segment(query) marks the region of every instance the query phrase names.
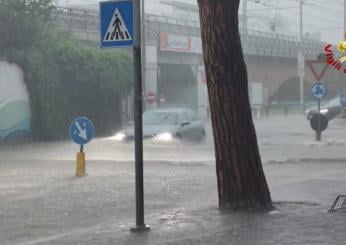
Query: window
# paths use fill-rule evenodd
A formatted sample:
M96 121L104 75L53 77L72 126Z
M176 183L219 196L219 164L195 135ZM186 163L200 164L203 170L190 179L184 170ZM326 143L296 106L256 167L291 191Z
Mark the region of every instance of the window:
M185 112L187 111L183 111L181 114L181 122L190 122L191 121L187 113Z
M177 113L165 112L145 112L143 115L143 124L146 125L173 125L177 124L178 120L178 115Z
M187 110L186 113L189 120L190 121L196 121L197 119L196 115L195 114L192 110Z

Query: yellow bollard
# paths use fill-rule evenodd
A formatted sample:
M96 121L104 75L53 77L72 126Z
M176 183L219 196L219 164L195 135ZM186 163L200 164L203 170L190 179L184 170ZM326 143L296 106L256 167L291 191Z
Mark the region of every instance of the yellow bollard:
M85 168L85 153L83 152L78 152L77 154L76 171L76 177L81 177L85 176L86 173Z

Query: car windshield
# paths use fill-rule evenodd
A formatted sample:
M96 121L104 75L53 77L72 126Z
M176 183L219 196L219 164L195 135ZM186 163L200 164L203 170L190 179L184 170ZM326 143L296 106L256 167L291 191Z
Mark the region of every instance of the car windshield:
M340 97L336 97L338 98L335 98L328 102L325 106L325 107L340 106Z
M336 106L340 106L341 105L340 102L340 97L337 97L333 99L325 102L322 99L321 104L321 108L327 108ZM309 107L308 110L317 110L317 107L316 102L315 104Z
M173 112L145 112L143 116L143 124L146 125L173 125L177 124L178 120L178 114Z

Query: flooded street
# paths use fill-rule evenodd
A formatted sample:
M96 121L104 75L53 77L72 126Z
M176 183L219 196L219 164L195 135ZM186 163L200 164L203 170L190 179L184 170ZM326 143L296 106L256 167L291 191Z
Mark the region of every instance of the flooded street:
M0 225L0 244L18 244L22 245L37 244L171 244L247 244L344 244L346 223L346 214L331 214L327 212L334 199L346 189L346 176L345 133L339 129L345 124L342 120L331 124L329 129L323 134L323 141L319 143L314 142L314 135L303 115L292 115L288 116L275 116L255 121L266 175L276 209L268 214L222 213L217 208L217 192L212 141L209 133L207 142L197 145L190 144L158 145L145 143L145 193L146 221L152 228L151 233L139 235L128 233L129 228L135 223L133 144L119 144L107 138L94 140L85 148L87 156L87 176L83 178L74 178L75 165L74 158L78 147L71 142L39 143L17 146L0 146L0 153Z
M346 245L346 1L324 1L300 0L289 3L285 0L59 0L0 0L0 245L320 245Z
M346 145L346 132L342 129L346 129L346 123L344 119L336 119L330 123L329 127L322 135L322 142L315 141L315 132L310 128L309 123L303 115L294 114L286 117L281 115L255 120L255 125L257 132L259 146L264 164L269 163L278 163L308 161L324 161L329 159L335 161L341 161L346 160L346 156L343 151ZM200 143L186 142L159 143L148 140L144 142L144 160L149 161L164 161L172 163L195 163L214 164L214 149L210 122L206 122L207 137L205 141ZM33 143L19 146L11 145L0 145L0 159L20 159L43 160L61 160L72 161L75 159L75 155L79 150L79 146L70 141L61 141L57 142ZM120 142L116 142L113 137L95 139L85 146L86 158L90 160L102 160L116 162L134 162L134 146L133 142L126 143Z

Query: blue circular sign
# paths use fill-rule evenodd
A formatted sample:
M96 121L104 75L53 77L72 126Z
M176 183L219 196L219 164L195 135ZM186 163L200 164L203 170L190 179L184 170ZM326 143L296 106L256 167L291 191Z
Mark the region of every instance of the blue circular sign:
M341 106L346 107L346 94L341 94L340 97L340 102Z
M91 141L94 135L94 126L90 119L89 119L85 117L81 117L74 119L69 128L69 133L72 140L77 144L82 145L86 144Z
M320 100L326 95L327 91L325 85L321 82L316 82L312 87L312 93L314 97Z

